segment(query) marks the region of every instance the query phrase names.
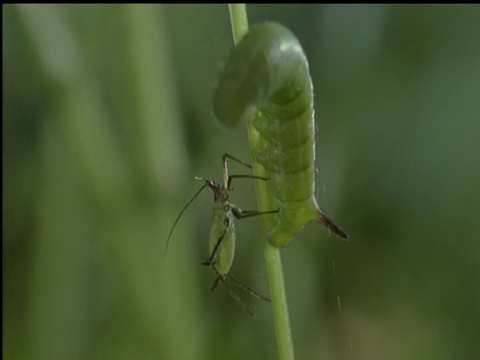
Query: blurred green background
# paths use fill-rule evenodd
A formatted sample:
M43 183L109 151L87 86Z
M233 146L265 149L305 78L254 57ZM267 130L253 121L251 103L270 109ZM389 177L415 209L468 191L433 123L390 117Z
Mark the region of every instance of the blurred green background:
M226 152L250 162L245 126L226 130L213 115L211 96L221 62L232 47L228 10L225 5L145 5L139 6L115 5L3 5L3 358L8 359L275 359L277 355L270 306L239 291L241 297L258 315L254 320L241 310L222 287L210 293L214 273L200 264L206 257L212 197L206 190L189 209L176 227L166 258L162 260L167 235L176 216L200 186L195 175L221 180L221 155ZM315 223L307 226L288 249L282 250L295 351L298 359L480 359L480 6L441 6L249 5L249 22L279 21L296 33L309 59L314 84L317 131L317 196L325 212L350 234L351 241L346 244ZM238 221L238 247L232 273L260 293L268 293L259 219ZM243 209L256 209L254 185L245 180L237 184L232 200ZM231 172L246 172L232 163Z

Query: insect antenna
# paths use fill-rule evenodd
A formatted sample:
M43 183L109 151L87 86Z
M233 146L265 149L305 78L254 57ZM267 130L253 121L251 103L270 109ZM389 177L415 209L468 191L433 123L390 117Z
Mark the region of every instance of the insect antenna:
M165 258L170 240L174 230L178 222L183 214L186 210L196 198L204 188L208 186L206 182L197 192L193 197L185 206L181 211L177 217L171 229L167 239L163 256L163 260ZM204 179L196 178L198 180L202 180Z

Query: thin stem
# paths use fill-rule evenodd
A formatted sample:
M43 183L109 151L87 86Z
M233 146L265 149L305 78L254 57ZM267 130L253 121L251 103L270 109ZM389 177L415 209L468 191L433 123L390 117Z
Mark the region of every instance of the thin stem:
M230 4L229 6L230 14L230 18L232 27L232 31L234 40L234 43L236 46L241 39L248 31L248 20L246 8L246 4Z
M274 225L272 216L264 216L262 219L264 232L265 246L265 255L271 295L273 312L279 357L282 360L294 360L294 352L290 326L289 317L280 252L278 248L271 246L267 240L267 235L269 231ZM245 4L230 4L229 7L235 45L240 41L240 39L248 32L248 22L246 8ZM276 208L276 206L271 194L270 186L268 181L256 181L257 195L257 199L259 206L259 211L268 211ZM249 120L247 125L250 147L252 150L258 148L258 143L259 135ZM252 156L255 176L268 177L266 170L256 161L255 156Z

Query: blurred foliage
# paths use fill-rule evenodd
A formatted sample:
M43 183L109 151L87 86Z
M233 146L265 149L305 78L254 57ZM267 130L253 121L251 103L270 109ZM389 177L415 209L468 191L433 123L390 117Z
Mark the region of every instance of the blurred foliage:
M212 272L199 264L206 257L212 195L203 193L185 214L174 233L166 259L162 259L166 238L176 216L199 187L193 176L221 179L221 155L225 152L249 160L245 128L225 129L215 121L210 98L221 61L232 47L228 11L225 5L3 5L3 357L9 359L276 359L276 349L269 306L240 292L240 296L258 313L255 321L242 311L221 287L211 294ZM316 94L318 197L326 213L350 233L351 242L342 242L315 224L308 225L283 254L294 342L298 359L480 359L480 220L480 99L480 7L476 5L441 6L437 5L327 5L249 5L250 22L277 21L292 29L304 46L310 64ZM257 218L238 223L238 250L232 272L260 293L268 290ZM238 184L233 198L241 208L255 208L254 186L247 181Z

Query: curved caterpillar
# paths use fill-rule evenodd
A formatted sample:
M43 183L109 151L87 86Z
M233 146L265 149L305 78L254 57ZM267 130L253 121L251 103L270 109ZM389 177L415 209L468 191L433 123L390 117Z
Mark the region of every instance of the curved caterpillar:
M315 187L315 135L313 97L313 89L307 59L296 37L285 27L275 22L252 26L233 51L225 64L214 93L214 110L217 117L227 125L234 125L243 120L251 121L258 135L258 146L252 151L256 161L265 168L271 181L272 194L280 210L274 228L268 233L268 241L276 247L288 246L293 236L309 221L318 221L343 238L348 239L347 234L338 227L321 212L314 195Z

